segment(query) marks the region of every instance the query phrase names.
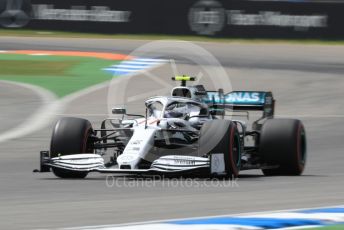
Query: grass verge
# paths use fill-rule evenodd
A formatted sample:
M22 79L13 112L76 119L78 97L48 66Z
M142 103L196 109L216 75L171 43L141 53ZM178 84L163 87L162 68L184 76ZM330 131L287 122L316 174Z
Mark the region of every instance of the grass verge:
M98 59L97 58L81 57L55 56L36 56L16 54L0 54L0 79L5 80L16 81L36 85L47 89L53 92L59 97L61 97L105 81L110 80L113 76L112 74L103 70L102 69L118 63L118 61Z

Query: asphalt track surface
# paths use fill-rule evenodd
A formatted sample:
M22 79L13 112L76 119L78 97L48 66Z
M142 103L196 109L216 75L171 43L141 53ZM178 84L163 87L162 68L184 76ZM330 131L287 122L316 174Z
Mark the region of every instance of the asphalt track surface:
M159 180L149 186L124 186L122 182L112 187L107 186L104 175L90 174L86 180L60 180L49 174L33 174L31 170L38 167L38 152L43 149L48 149L52 125L46 129L26 137L0 144L0 229L22 229L55 228L94 225L112 224L151 220L262 211L337 205L344 204L344 131L344 91L344 46L333 46L266 44L229 44L197 43L213 54L222 64L230 77L234 90L272 90L277 101L276 114L282 117L294 117L302 120L306 127L308 139L308 161L304 175L300 177L264 177L260 171L243 172L236 185L229 187L227 183L212 184L203 180L191 186L181 179L178 184L172 184L165 180ZM147 42L141 41L74 39L6 38L0 38L0 50L13 49L38 49L99 51L127 53ZM97 124L107 112L107 88L89 93L70 102L63 115L78 115L88 118ZM128 92L129 96L161 88L158 84L145 75L136 76ZM199 67L177 57L184 52L177 49L170 53L158 54L167 58L175 56L179 72L197 75ZM160 76L163 82L170 84L169 80L172 73L170 66L164 65L152 71L154 75ZM7 105L4 101L21 99L20 95L1 92L7 97L0 97L1 113L7 110ZM142 108L142 100L132 101L131 109L136 112ZM6 124L2 117L1 124Z
M25 88L16 84L5 82L1 82L0 87L0 106L1 110L0 119L1 120L0 133L3 133L7 131L12 129L27 119L28 114L32 114L40 107L42 103L41 99L38 94L31 89Z

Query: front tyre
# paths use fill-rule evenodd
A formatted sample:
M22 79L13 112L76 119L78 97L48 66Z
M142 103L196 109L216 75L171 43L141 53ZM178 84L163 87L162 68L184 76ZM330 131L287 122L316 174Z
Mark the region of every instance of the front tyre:
M93 145L90 140L90 136L93 132L91 123L87 120L79 118L66 117L59 120L56 124L54 128L51 140L50 151L50 158L61 156L74 154L89 153L93 153ZM53 173L58 177L63 178L85 178L89 172L77 172L69 170L57 168L52 168Z
M306 142L306 133L303 125L301 121L293 119L269 119L263 124L260 137L259 152L264 162L270 165L274 165L278 166L277 168L265 169L262 170L264 174L268 176L285 175L301 175L305 167L307 153Z
M200 151L207 149L206 150L208 155L215 153L224 153L224 161L226 174L225 176L229 178L234 178L238 177L241 165L241 143L239 134L236 126L233 122L226 120L213 120L207 122L202 126L200 136L199 145Z

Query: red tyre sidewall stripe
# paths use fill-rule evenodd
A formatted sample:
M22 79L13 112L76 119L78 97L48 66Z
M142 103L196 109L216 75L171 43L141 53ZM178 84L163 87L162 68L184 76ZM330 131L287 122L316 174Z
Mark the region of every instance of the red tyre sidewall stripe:
M88 134L91 128L92 127L88 127L85 131L84 136L84 140L82 144L82 151L80 152L85 153L87 149L86 150L87 146Z
M234 176L238 176L238 172L239 174L235 161L234 163L233 154L233 148L234 136L234 132L235 130L233 126L231 128L230 138L230 142L229 157L231 168L231 170Z

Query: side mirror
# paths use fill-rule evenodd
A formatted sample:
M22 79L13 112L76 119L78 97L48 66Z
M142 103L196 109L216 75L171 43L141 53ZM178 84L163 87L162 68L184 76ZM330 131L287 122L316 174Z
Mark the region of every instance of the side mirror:
M121 115L125 115L126 113L126 109L122 108L113 108L112 110L112 114Z

